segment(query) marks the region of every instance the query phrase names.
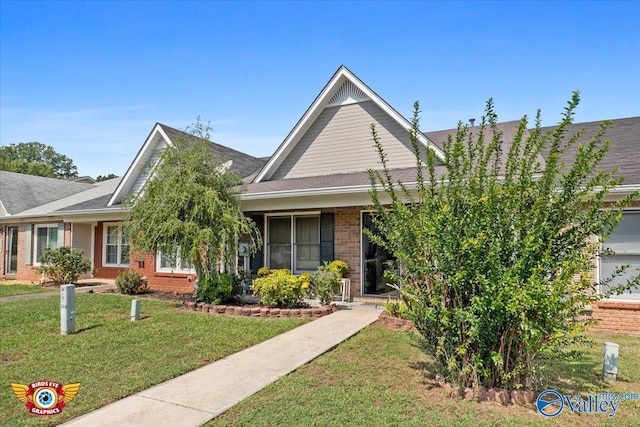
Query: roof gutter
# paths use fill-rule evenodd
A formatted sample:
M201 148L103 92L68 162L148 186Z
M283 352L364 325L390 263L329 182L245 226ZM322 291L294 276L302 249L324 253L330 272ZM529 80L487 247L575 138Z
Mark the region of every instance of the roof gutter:
M23 215L19 214L14 215L4 218L19 219L31 218L46 217L60 217L70 215L68 214L75 215L98 214L107 214L123 212L125 210L121 208L105 208L101 209L84 210L64 211L54 211L43 213L37 213Z
M246 193L240 194L240 200L253 200L279 198L314 196L342 194L367 193L372 189L371 183L365 185L338 187L329 187L313 189L291 190L284 190L267 192L253 193ZM417 187L417 183L413 182L414 183L406 183L405 186L409 189L414 189ZM376 185L375 190L383 191L383 187L380 185Z

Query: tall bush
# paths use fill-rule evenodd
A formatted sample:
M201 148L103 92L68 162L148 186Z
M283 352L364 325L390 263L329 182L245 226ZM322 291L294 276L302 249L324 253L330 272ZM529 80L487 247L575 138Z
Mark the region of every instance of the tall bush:
M73 249L67 246L63 246L53 250L47 249L44 254L41 260L42 265L38 271L43 273L53 281L56 285L67 284L75 284L82 273L88 273L91 269L91 261L84 257L84 251Z
M410 137L417 158L415 186L395 181L387 165L387 155L373 125L372 133L383 167L381 171L370 171L372 200L376 213L374 220L380 232L370 236L375 242L394 252L402 266L400 280L409 315L424 338L425 349L436 356L447 379L460 385L516 388L533 386L541 356L547 354L562 358L565 344L583 340L586 323L577 315L594 298L602 298L590 273L600 248L594 236L607 237L621 218L621 210L636 194L626 197L606 210L601 209L605 196L623 180L614 178L613 171L596 171L611 144L603 137L610 123L605 123L591 139L582 142L583 132L571 135L567 130L580 99L575 92L557 127L551 132L542 133L539 111L532 130L525 115L511 144L506 144L498 127L493 102L489 100L481 125L472 130L462 123L443 145L444 159L438 159L432 149L418 147L419 106L416 102ZM638 284L638 277L610 291L618 293ZM381 199L381 190L390 200L390 206Z

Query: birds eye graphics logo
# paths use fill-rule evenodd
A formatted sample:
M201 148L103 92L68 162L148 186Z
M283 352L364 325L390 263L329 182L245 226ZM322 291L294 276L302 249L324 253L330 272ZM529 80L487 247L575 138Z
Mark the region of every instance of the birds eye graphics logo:
M30 413L37 415L55 415L61 413L64 407L73 400L80 388L81 383L75 383L66 385L62 385L54 381L43 380L34 382L28 385L16 383L11 383L11 387L18 400L25 404Z
M558 392L554 390L546 390L540 393L536 401L536 406L539 413L546 417L552 418L558 415L562 412L564 405L563 396Z

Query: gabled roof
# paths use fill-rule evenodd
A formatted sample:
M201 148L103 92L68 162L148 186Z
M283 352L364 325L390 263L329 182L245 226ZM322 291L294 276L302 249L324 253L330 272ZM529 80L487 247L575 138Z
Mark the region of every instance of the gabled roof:
M94 187L94 185L76 182L71 182L66 180L29 175L4 171L0 171L0 202L8 215L14 215L35 207L85 191Z
M78 206L83 206L83 209L93 209L106 207L106 203L109 198L120 181L120 178L116 178L93 184L90 188L80 192L19 212L16 216L23 217L32 217L54 215L62 211L71 210L78 210ZM100 204L96 203L95 200L102 200Z
M372 101L401 126L408 131L411 127L410 122L400 114L349 70L345 66L341 66L325 86L270 159L262 170L258 173L253 182L258 183L265 180L269 180L274 173L326 107L346 104L368 100ZM432 147L440 157L441 151L423 135L419 134L419 140L424 146Z
M226 160L232 160L230 169L234 171L242 178L244 178L254 173L263 166L267 162L264 159L255 157L228 147L218 144L214 142L210 142L211 152L216 155L219 159ZM172 141L187 138L192 138L193 136L181 131L165 125L159 124Z
M137 191L150 175L149 168L153 168L158 160L159 156L165 145L173 145L176 140L193 137L194 136L160 123L156 123L152 130L125 174L122 180L108 201L107 207L121 202L132 190ZM223 160L231 161L230 169L236 172L243 178L249 176L264 165L265 161L222 145L211 142L211 150L212 154Z

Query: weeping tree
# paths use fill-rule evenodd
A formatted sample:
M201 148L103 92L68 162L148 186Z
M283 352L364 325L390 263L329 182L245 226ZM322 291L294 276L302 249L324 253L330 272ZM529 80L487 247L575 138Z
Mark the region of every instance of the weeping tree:
M219 295L216 289L211 289L220 301L228 298L231 291L229 278L221 279L220 272L234 273L238 240L244 236L250 236L252 252L256 250L256 245L260 243L259 233L252 220L242 214L239 195L243 190L241 178L229 168L228 161L217 157L211 150L210 127L199 121L186 130L183 137L174 139L163 151L157 164L147 166L152 168L151 176L140 193L131 197L126 204L129 209L126 225L133 249L141 253L155 253L160 250L166 257L185 259L194 266L197 274L196 288L223 286L229 289Z
M610 123L605 123L589 141L582 141L584 132L569 134L567 130L580 99L575 92L558 126L550 132L541 131L539 110L531 130L526 115L521 121L513 141L508 144L503 141L492 100L488 101L481 125L471 129L462 123L443 145L444 159L438 159L431 149L426 150L418 144L419 107L416 102L410 135L417 161L415 184L396 182L387 165L387 155L373 125L372 134L383 167L381 171L370 170L372 203L377 214L374 219L379 232L370 236L373 241L393 252L401 263L400 272L390 272L393 282L400 284L409 315L423 336L425 350L435 356L446 379L461 386L478 387L532 388L544 355L562 356L567 344L583 341L586 322L579 315L584 306L593 300L630 289L638 284L638 276L600 295L591 273L599 250L598 238L606 238L621 219L621 210L636 194L623 198L604 211L601 207L607 194L623 180L614 178L613 171L599 171L598 166L611 145L603 137ZM611 284L612 276L603 282Z

